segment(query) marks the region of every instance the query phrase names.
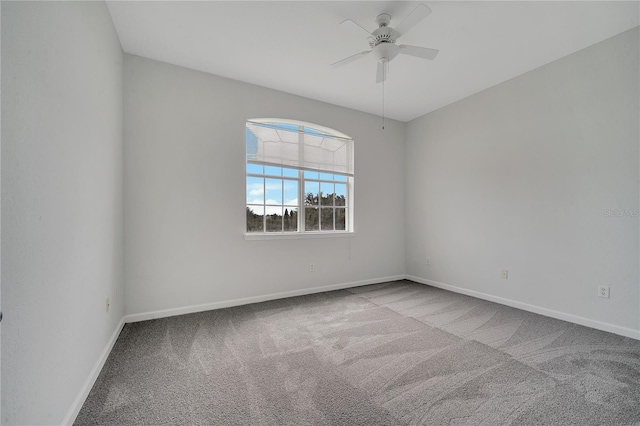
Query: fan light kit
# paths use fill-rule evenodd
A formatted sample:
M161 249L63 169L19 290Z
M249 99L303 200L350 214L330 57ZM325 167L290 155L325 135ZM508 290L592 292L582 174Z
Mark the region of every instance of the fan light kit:
M387 77L389 62L400 54L404 54L424 59L434 60L440 50L435 49L401 44L397 45L396 40L425 18L431 13L431 9L424 4L420 4L395 28L390 27L391 17L388 13L382 13L377 16L376 21L378 28L371 32L351 19L347 19L339 24L342 28L362 35L366 34L371 49L360 52L331 64L334 69L351 63L372 53L377 61L376 83L383 83L383 130L384 128L384 83Z

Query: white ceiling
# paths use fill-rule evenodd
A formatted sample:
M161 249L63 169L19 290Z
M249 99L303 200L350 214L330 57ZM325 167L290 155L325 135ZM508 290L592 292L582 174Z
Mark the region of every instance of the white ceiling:
M331 68L329 64L369 48L366 39L344 30L338 24L349 17L371 31L376 28L375 17L383 11L392 15L391 27L395 26L417 6L420 2L374 1L294 1L284 2L262 1L111 1L108 6L125 52L190 68L378 115L382 113L382 85L375 83L376 63L372 55L338 69ZM385 116L399 120L407 121L480 91L639 25L640 2L522 1L481 2L423 1L434 12L399 39L399 43L441 49L438 57L432 62L400 54L391 63L385 89Z

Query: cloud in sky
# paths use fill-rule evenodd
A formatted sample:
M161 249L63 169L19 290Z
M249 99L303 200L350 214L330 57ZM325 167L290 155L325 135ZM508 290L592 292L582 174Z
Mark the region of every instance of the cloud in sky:
M298 201L298 187L297 182L279 179L268 179L247 177L246 200L247 204L263 204L263 199L265 204L288 205L297 205Z

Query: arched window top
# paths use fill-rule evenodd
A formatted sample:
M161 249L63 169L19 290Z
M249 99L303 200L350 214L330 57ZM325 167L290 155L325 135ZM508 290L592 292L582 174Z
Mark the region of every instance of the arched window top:
M249 163L316 171L330 173L338 173L350 176L354 175L353 146L353 140L344 133L322 126L295 120L266 118L247 120L246 125L246 161Z
M256 118L254 119L249 119L248 122L278 126L278 125L285 126L294 126L299 129L303 129L303 131L311 133L316 133L337 138L353 140L350 136L331 128L316 124L297 120L277 118Z

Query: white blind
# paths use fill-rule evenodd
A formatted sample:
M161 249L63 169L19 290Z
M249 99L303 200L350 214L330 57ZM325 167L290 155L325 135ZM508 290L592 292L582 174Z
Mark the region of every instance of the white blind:
M323 133L306 127L287 124L250 122L246 123L246 162L269 165L344 174L352 176L354 172L353 153L353 140Z

